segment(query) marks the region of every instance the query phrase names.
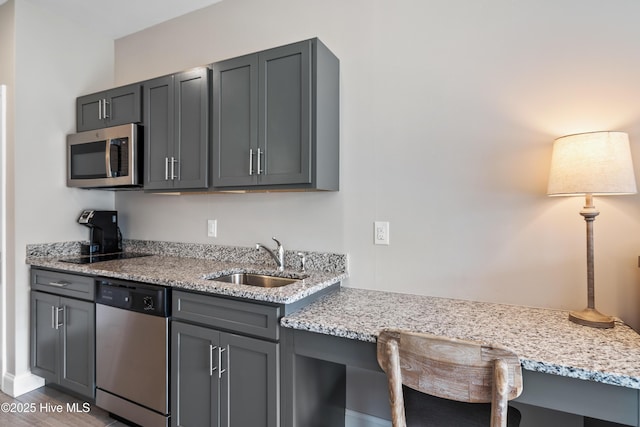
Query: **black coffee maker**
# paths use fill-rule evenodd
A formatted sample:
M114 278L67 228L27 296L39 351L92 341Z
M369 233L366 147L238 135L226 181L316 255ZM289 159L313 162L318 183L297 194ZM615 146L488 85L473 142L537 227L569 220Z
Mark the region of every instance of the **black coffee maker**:
M90 228L90 233L89 244L81 244L81 255L90 255L105 254L121 252L121 237L118 225L117 211L84 210L78 219L78 223L82 224Z

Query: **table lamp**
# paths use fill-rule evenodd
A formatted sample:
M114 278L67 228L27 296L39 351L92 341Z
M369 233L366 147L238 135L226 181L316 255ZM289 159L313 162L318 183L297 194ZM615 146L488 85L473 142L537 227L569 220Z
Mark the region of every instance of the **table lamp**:
M547 195L553 196L585 196L586 202L584 208L580 213L585 219L587 239L587 287L588 303L587 308L581 311L572 311L569 315L569 320L582 325L600 328L610 328L615 325L612 317L598 312L595 308L594 283L594 253L593 222L599 213L593 203L593 195L612 195L633 194L637 192L629 143L628 134L621 132L591 132L560 137L554 141Z

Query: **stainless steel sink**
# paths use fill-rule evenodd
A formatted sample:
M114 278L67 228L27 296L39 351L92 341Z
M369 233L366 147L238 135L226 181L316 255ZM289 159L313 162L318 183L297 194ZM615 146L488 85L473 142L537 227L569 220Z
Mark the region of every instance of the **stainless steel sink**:
M281 287L301 280L305 277L295 278L286 278L274 276L248 273L237 273L233 274L212 278L208 279L223 282L268 288Z

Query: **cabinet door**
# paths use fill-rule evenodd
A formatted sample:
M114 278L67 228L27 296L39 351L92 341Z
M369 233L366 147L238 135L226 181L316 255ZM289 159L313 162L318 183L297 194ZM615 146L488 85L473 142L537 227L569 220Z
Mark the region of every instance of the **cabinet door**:
M55 310L57 309L60 298L56 296L39 292L31 291L31 369L33 373L42 377L48 382L58 382L60 348L59 347L59 334L55 324L56 316Z
M60 304L62 311L59 317L61 345L61 356L60 385L68 389L93 399L95 391L95 303L66 298L60 298Z
M175 126L176 134L174 150L174 154L176 161L176 177L174 183L174 189L202 189L208 187L209 121L209 103L208 99L209 83L209 70L205 67L175 75Z
M108 90L107 91L78 97L76 101L76 107L77 121L76 126L78 132L120 125L130 123L136 123L140 122L142 117L141 98L141 87L138 83Z
M311 184L311 58L311 40L268 50L259 54L260 95L259 100L259 145L264 152L263 161L261 166L264 170L260 177L260 184L265 185L290 184Z
M205 328L174 321L172 325L171 360L171 422L174 427L180 426L185 427L219 426L219 393L217 373L211 369L218 366L214 349L219 343L219 332Z
M107 104L106 112L107 120L107 127L115 126L130 123L137 123L141 121L141 88L140 84L134 84L109 90L105 97Z
M213 133L212 168L212 186L217 187L229 187L255 185L257 180L258 117L257 113L258 77L258 56L254 54L244 56L213 64L213 120L212 129Z
M145 148L144 159L144 188L152 190L173 188L173 183L169 178L172 168L169 163L173 155L174 115L174 103L173 76L165 76L145 82L143 94L145 107L144 114L144 144Z
M76 124L77 132L92 130L101 128L105 126L105 122L102 115L102 102L105 97L104 91L99 93L78 97L76 101Z
M280 424L279 401L280 386L279 381L279 344L261 340L228 333L220 333L220 339L221 345L224 350L222 368L226 370L222 373L220 386L221 390L221 427L276 427Z

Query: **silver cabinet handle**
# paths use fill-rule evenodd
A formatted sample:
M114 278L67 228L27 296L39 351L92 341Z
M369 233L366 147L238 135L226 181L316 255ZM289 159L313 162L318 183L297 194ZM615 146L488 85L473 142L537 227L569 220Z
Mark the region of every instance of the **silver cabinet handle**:
M56 322L56 329L64 325L64 318L65 312L65 308L64 306L62 307L57 308L56 313L57 317ZM60 318L61 316L60 315L62 312L62 319Z
M49 282L48 285L59 287L65 287L71 284L72 283L68 282L60 280L61 281Z
M213 376L213 372L218 368L213 366L213 352L216 348L217 350L217 346L211 345L209 347L209 362L210 366L209 373L210 376Z
M64 325L64 322L60 323L60 312L63 312L63 316L65 307L61 307L51 306L51 323L52 329L56 329L57 330L62 326Z
M263 173L263 169L261 167L261 155L262 153L260 148L258 148L257 153L257 174L260 175Z
M226 351L226 348L224 348L218 347L218 368L219 366L218 373L218 378L221 379L222 375L222 374L226 372L226 369L221 369L222 365L222 352Z
M253 174L253 149L250 149L249 152L249 176L252 176Z
M224 348L210 344L209 349L209 375L212 376L216 370L218 373L218 379L221 379L222 374L226 372L226 369L221 369L222 365L222 353L228 349ZM213 354L216 349L217 351L217 366L213 366L214 358ZM227 363L228 366L228 360Z
M165 181L169 179L168 173L168 169L169 159L168 157L165 157Z
M64 315L64 307L57 307L53 305L51 307L51 329L55 329L56 330L60 329L60 327L64 325L64 322L60 323L60 312L62 312L63 317Z
M100 99L98 104L99 108L98 115L98 119L101 120L106 119L110 117L110 114L107 113L107 105L112 105L105 99Z
M165 181L177 179L178 177L175 172L175 166L177 162L177 161L174 157L168 158L170 157L165 157Z
M173 180L177 178L176 174L175 173L175 165L177 162L177 160L173 157L171 157L171 174L170 179Z

